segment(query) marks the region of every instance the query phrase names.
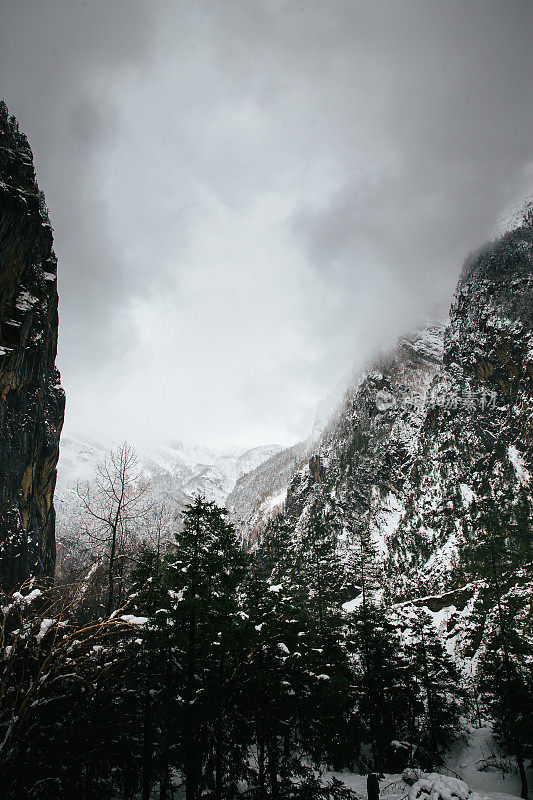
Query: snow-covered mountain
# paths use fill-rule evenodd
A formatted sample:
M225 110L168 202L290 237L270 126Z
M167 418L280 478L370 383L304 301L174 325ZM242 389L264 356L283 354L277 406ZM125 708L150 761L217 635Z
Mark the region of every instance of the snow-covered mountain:
M285 449L275 446L225 452L176 445L138 449L143 470L155 496L180 506L198 492L228 507L250 547L260 542L268 516L281 513L294 533L295 548L303 537L311 514L322 513L337 534L338 546L348 562L361 534L371 537L389 601L401 607L421 606L434 615L435 623L464 663L473 663L479 648L480 631L495 629L497 622L491 559L485 543L494 542L503 606L527 632L527 600L533 588L531 553L533 450L533 230L527 209L516 226L466 260L451 307L448 326L434 322L401 337L396 348L377 359L356 377L329 423L316 439ZM63 437L56 504L60 523L68 504L68 487L79 477L86 480L107 448L79 437Z
M304 460L310 446L309 442L301 442L291 447L279 451L254 469L241 476L237 481L232 491L226 498L226 506L232 514L243 534L243 538L250 547L254 546L265 523L275 511L279 511L284 504L289 486L296 470Z
M463 663L474 663L481 640L499 627L495 582L497 578L504 614L509 614L525 639L533 640L529 604L533 589L533 570L531 545L533 486L533 217L527 209L501 238L467 258L452 304L448 326L433 324L400 339L396 348L375 361L355 380L341 408L290 483L282 514L294 533L294 547L304 541L310 517L320 513L336 534L339 549L348 563L362 535L372 540L389 602L419 605L431 611L440 630Z

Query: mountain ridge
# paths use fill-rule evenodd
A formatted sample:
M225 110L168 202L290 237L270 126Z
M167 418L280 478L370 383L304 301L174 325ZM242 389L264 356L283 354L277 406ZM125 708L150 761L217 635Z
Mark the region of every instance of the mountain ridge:
M429 596L441 631L466 662L475 658L484 631L495 631L499 623L494 581L499 582L503 612L512 616L524 637L533 643L528 601L533 592L531 539L533 454L533 232L530 215L524 214L519 225L466 258L451 306L448 326L401 337L396 348L376 359L354 380L339 411L291 481L280 517L292 532L292 546L302 559L311 521L318 514L335 536L338 555L348 565L356 556L360 542L370 540L386 604L419 604Z

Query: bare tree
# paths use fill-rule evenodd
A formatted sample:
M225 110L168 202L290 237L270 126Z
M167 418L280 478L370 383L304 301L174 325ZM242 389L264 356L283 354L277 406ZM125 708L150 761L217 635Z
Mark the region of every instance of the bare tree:
M93 483L77 485L77 495L81 501L86 533L92 541L102 548L104 557L107 561L107 572L108 596L106 610L106 618L110 617L114 609L116 581L118 577L122 587L126 559L131 556L137 542L137 534L150 509L145 500L147 484L143 481L136 450L129 444L124 442L98 463Z
M176 517L177 512L164 502L157 502L150 506L146 518L143 539L152 546L156 550L158 558L167 551L174 540L173 534L177 526Z

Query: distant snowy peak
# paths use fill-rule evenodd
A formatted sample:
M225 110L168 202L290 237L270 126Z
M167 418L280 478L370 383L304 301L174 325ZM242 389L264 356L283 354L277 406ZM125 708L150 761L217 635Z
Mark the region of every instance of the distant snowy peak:
M272 457L281 452L284 448L278 445L266 445L256 447L245 452L239 456L236 462L238 474L237 479L258 467Z
M180 443L175 445L134 446L139 458L139 466L145 479L150 483L151 489L157 499L181 504L199 493L205 495L207 499L223 504L239 479L283 449L278 445L264 445L243 451L238 449L221 451L197 446L187 446ZM62 436L56 493L61 500L70 495L70 489L80 481L90 481L94 476L97 466L116 445L91 439L74 434Z
M285 452L280 445L264 445L244 450L236 448L219 450L198 446L188 446L180 442L169 444L141 445L131 442L138 456L138 469L148 485L148 499L153 502L166 504L178 525L184 506L199 494L221 506L226 505L228 497L239 482ZM94 543L79 529L79 502L75 490L77 484L93 481L98 465L116 448L118 443L99 441L75 434L65 434L62 438L55 499L56 505L56 535L58 555L58 574L68 574L69 570L83 569L91 560ZM241 519L233 514L233 518L240 528ZM288 483L292 470L286 477Z

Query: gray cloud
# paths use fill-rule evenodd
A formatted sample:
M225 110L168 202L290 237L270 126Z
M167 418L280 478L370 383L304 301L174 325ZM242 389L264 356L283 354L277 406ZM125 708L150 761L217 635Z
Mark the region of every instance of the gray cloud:
M90 369L96 369L103 358L112 357L118 345L113 335L113 313L119 313L129 291L127 264L114 238L104 200L99 190L107 167L101 151L118 139L118 114L116 100L109 94L108 83L117 73L133 75L146 54L152 24L147 5L140 0L115 0L111 3L50 0L3 2L0 29L0 91L32 143L40 185L45 191L56 233L56 250L61 261L60 280L63 349L69 362L72 354Z
M3 0L0 30L0 90L30 137L55 226L60 268L61 322L60 354L72 428L137 437L188 438L214 443L292 440L308 432L317 402L373 350L425 316L445 313L465 253L490 236L499 214L526 192L531 173L530 7L521 0L440 0L293 2L187 2Z

